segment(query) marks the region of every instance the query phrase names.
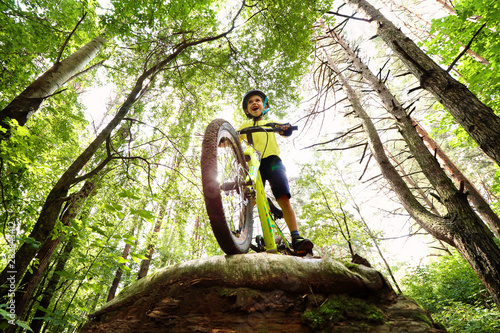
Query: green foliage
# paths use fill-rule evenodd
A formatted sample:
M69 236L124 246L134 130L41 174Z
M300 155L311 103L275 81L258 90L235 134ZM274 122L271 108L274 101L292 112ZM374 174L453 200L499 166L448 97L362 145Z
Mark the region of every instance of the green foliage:
M239 56L231 59L231 69L239 87L237 95L233 95L234 104L238 106L244 92L252 88L258 88L264 90L269 96L273 113L283 117L285 106L299 104L297 89L301 75L305 73L313 58L309 55L313 53L312 35L312 27L321 11L328 7L329 1L267 1L257 1L249 3L251 10L244 13L249 20L246 24L238 28L238 41L236 45Z
M496 170L494 177L494 181L492 186L492 190L493 190L496 196L496 197L500 197L500 166L499 168L497 165ZM500 200L496 200L492 205L493 209L497 212L500 212Z
M484 332L492 333L500 331L500 312L496 310L471 305L459 302L455 302L450 305L443 306L438 313L432 315L435 320L443 324L444 324L448 331L448 332L453 333L455 332L460 333L471 332L469 333Z
M348 320L362 322L371 325L383 324L385 320L382 311L372 304L371 304L364 300L342 295L339 295L326 301L317 308L305 311L302 316L302 322L315 330L327 328L329 324L333 324L337 322Z
M481 1L467 0L461 0L453 4L457 15L449 15L441 19L433 20L431 32L436 36L425 43L425 45L431 54L439 55L446 67L451 64L484 23L485 26L471 44L470 49L485 59L486 63L469 55L465 55L460 58L456 68L460 75L459 79L480 99L498 113L500 102L498 95L500 87L500 44L497 32L500 20L500 8L494 0ZM456 130L460 136L456 139L461 142L466 136L462 134L463 130ZM451 119L447 119L445 123L450 123Z
M459 254L455 253L454 255L441 257L427 266L417 268L408 277L405 281L405 288L407 292L424 306L434 312L439 309L436 305L448 305L454 302L460 302L472 305L484 304L488 300L483 285L472 269L467 263Z
M19 227L17 237L25 240L38 216L39 211L52 185L60 174L75 157L79 153L78 134L87 123L81 112L81 105L76 102L76 93L65 93L56 96L48 101L38 112L34 114L28 127L20 127L14 124L11 139L0 142L0 155L1 163L0 178L3 195L2 199L3 203L0 218L2 224L14 221ZM3 247L3 238L0 244Z
M9 309L9 311L2 309L4 308L8 309L8 305L6 304L0 304L0 317L3 319L0 319L0 329L5 330L6 330L14 323L15 326L19 326L26 331L34 332L33 331L25 321L23 321L16 319L15 314L13 318L11 313Z
M452 332L493 332L500 327L499 323L500 313L494 309L494 305L480 280L464 259L456 252L451 256L444 256L424 267L420 267L409 273L403 282L404 288L406 293L430 311L435 320L442 323Z
M115 158L92 177L97 189L83 202L69 227L58 223L50 235L61 239L61 248L72 240L74 247L63 270L54 269L56 262L64 259L55 254L46 277L39 283L37 294L42 295L50 278L60 278L49 306L41 309L48 331L73 330L87 319L87 315L103 304L117 272L122 272L119 289L136 281L140 263L149 256L148 245L155 245L149 272L183 261L222 253L215 240L206 214L201 193L199 168L200 146L199 134L224 104L234 100L237 108L243 91L256 86L268 90L278 114L286 105L298 103L296 87L310 60L312 25L324 4L319 1L273 1L248 2L233 34L222 40L187 49L160 72L149 84L149 89L133 107L124 126L111 134L107 147L101 147L78 176L92 172L111 153ZM229 29L240 3L230 4L219 1L114 1L99 19L95 14L93 1L41 1L1 2L2 13L11 20L0 28L0 52L5 55L15 53L13 57L2 57L1 99L7 102L54 62L64 40L80 18L84 8L89 14L66 47L64 56L80 47L103 29L107 30L113 46L107 49L109 58L106 68L99 69L103 82L115 84L117 102L129 92L143 70L156 64L174 51L180 43L216 35ZM18 127L0 152L3 161L2 184L5 196L2 221L15 220L19 222L20 238L26 240L53 185L95 136L83 113L76 87L94 85L91 77L78 80L72 89L47 99L24 127ZM41 296L31 304L31 316L37 309ZM16 34L20 35L18 44L6 42ZM314 228L319 241L325 235L320 228ZM82 185L72 184L69 194L76 192ZM126 244L131 247L127 258L122 257ZM162 228L156 232L154 228L161 218ZM110 115L116 111L116 105L110 105Z
M317 165L309 164L305 164L302 170L300 179L297 180L297 184L304 192L306 199L301 199L300 205L300 218L303 222L301 226L308 238L312 240L318 250L324 255L333 255L337 258L342 257L350 257L348 246L349 240L356 250L361 250L370 246L366 233L361 223L354 218L348 211L344 210L346 203L345 196L336 189L341 186L335 175L335 167L333 162L317 161Z
M434 128L432 133L438 137L445 137L449 146L453 148L476 148L478 145L470 136L460 124L458 124L451 114L443 108L442 104L436 103L432 106L433 112L427 115L426 119Z

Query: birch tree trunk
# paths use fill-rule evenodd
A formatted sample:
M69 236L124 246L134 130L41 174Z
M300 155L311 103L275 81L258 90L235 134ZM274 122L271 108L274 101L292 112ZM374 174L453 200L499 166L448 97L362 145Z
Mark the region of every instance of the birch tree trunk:
M413 127L410 117L404 111L400 104L377 78L364 66L347 45L343 43L342 47L348 56L350 62L354 62L354 66L381 96L386 109L395 117L396 124L413 155L420 165L424 173L441 197L442 204L446 207L448 214L443 218L428 211L415 197L403 179L397 172L385 153L384 148L376 129L361 103L356 93L335 63L331 58L324 47L322 48L329 65L336 75L350 101L355 114L360 119L368 141L372 154L379 166L384 177L389 183L402 204L411 216L419 225L436 238L442 240L455 247L469 263L489 291L498 308L500 308L500 249L496 244L492 233L472 209L467 200L467 196L456 188L440 167L438 163L423 143L417 132Z
M217 35L183 42L176 47L170 54L165 55L152 66L144 70L116 114L107 125L88 146L75 160L61 176L49 193L40 213L39 217L29 236L33 240L42 244L50 237L61 211L63 204L69 199L68 192L72 186L91 177L100 171L115 157L108 147L108 155L97 168L85 175L79 176L79 174L101 146L109 139L113 130L118 126L128 113L134 104L147 90L149 84L160 71L187 49L194 46L224 38L234 29L234 25L226 31ZM12 274L7 265L0 274L0 281L4 281L12 275L15 281L20 281L36 254L38 249L25 241L17 250L14 259L16 272ZM2 285L0 289L0 298L8 296L8 286Z
M4 121L6 118L15 119L20 126L24 126L33 113L36 112L42 102L53 94L78 73L95 57L106 41L103 35L100 35L63 60L54 64L51 68L39 77L20 94L11 101L4 109L0 111L0 126L5 127Z
M413 75L419 80L421 88L425 89L432 93L440 103L444 105L455 119L478 144L485 153L500 166L500 119L491 108L482 103L470 90L452 77L421 50L411 39L407 37L377 10L365 0L344 0L358 12L363 14L367 19L376 24L377 33L405 64Z

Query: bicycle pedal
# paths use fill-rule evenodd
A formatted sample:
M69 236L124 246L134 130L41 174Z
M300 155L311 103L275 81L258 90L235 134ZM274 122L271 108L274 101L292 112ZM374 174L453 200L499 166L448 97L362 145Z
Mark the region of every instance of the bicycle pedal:
M253 244L251 244L251 248L256 252L264 252L265 250L264 238L260 235L259 235L255 237L255 245Z
M303 257L310 255L312 258L313 254L313 251L310 249L306 249L308 250L301 250L295 251L294 250L293 255Z

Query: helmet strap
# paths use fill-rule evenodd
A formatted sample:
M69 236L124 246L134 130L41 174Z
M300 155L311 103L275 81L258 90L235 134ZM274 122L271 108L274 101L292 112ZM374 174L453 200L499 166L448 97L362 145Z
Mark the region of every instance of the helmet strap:
M266 96L263 104L265 109L263 111L261 115L263 116L264 115L268 112L270 108L268 107L266 108L267 103L268 99L268 97Z

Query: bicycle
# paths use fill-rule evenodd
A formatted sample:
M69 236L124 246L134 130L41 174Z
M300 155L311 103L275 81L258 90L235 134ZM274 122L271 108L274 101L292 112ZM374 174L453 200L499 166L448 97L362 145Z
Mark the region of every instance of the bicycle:
M239 132L235 131L231 124L223 119L215 119L206 128L202 145L201 164L203 191L205 203L212 229L220 247L228 255L247 253L251 249L257 252L276 252L292 255L306 255L310 253L295 253L291 245L275 221L283 217L282 213L265 194L264 187L259 171L260 161L260 154L253 146L252 133L259 132L282 132L278 126L285 124L270 123L262 127L257 126L245 128ZM255 236L255 243L252 243L253 221L253 205L256 205L262 229L262 235ZM239 141L239 135L247 135L247 140ZM297 130L297 126L292 126L291 130ZM278 243L274 239L278 236Z

